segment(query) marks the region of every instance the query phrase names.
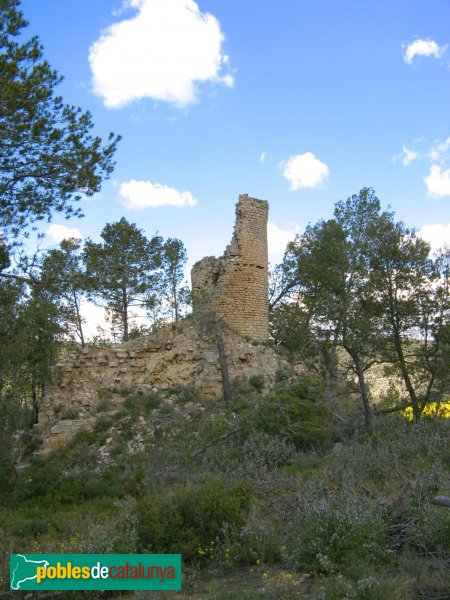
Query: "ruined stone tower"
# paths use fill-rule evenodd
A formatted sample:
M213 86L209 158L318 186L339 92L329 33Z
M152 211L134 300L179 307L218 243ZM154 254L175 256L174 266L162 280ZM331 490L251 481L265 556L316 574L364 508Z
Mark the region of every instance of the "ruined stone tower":
M233 238L221 258L207 257L196 263L191 272L194 313L207 306L212 309L213 313L222 318L235 331L256 341L262 342L268 340L269 330L268 307L268 263L267 234L268 202L255 199L244 194L239 196L239 200L236 206L236 218Z
M179 386L191 386L202 398L220 398L224 392L218 347L212 335L205 335L203 315L213 312L229 325L221 329L230 377L248 379L256 376L262 378L267 390L271 390L282 363L272 348L250 341L245 337L260 342L268 340L268 319L267 202L240 195L236 208L236 222L232 241L221 258L208 257L195 264L192 271L194 310L201 317L171 324L154 334L108 348L84 347L78 355L69 355L54 369L52 381L47 384L35 430L43 444L39 452L46 453L57 447L68 443L79 430L95 428L98 417L105 413L99 411L99 390L107 391L111 406L106 411L122 410L123 394L119 393L121 388L141 390L145 392L168 391ZM159 424L159 409L155 409L150 423L143 421L150 432ZM174 410L180 409L175 403Z

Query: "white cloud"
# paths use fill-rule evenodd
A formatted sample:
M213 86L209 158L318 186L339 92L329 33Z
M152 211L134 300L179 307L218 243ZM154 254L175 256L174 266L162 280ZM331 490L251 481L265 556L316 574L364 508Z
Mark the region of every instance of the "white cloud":
M278 254L283 253L286 249L287 244L294 239L297 232L299 228L295 225L295 229L291 230L282 229L277 226L272 222L269 221L267 226L268 240L268 254Z
M442 170L440 166L436 165L432 165L428 176L423 178L426 184L429 196L438 197L450 196L450 169Z
M196 100L196 84L203 82L221 83L231 88L235 80L230 73L223 74L223 67L228 65L229 59L222 51L223 36L218 20L210 13L201 13L195 0L130 0L125 4L139 10L134 17L114 23L104 31L98 40L89 49L89 61L93 79L94 92L103 98L105 105L110 108L116 108L136 100L148 97L184 106Z
M420 156L418 152L414 150L408 148L404 145L402 148L401 160L403 165L406 166L408 165Z
M445 245L450 246L450 223L446 225L439 224L427 225L423 226L419 232L422 238L428 242L431 246L432 251L434 252L445 246Z
M266 158L266 152L264 151L262 152L261 153L259 159L260 163L264 163Z
M438 161L445 157L446 154L450 148L450 137L443 142L438 143L433 146L428 153L428 157L433 161Z
M92 339L98 332L97 328L99 327L104 330L108 330L110 327L106 319L106 313L105 308L94 304L85 300L81 300L80 311L84 320L83 329L84 334L88 339Z
M140 210L150 207L173 206L177 207L194 206L197 204L197 200L189 191L181 192L168 186L148 181L138 181L133 179L127 182L122 183L119 189L119 193L124 200L125 207L131 210Z
M300 188L313 188L318 186L324 182L329 173L329 169L327 165L316 158L314 154L310 152L302 154L290 156L287 160L281 163L283 169L283 175L290 183L290 189L294 191Z
M74 238L79 239L83 239L83 236L78 228L71 228L64 225L54 224L53 222L46 231L46 234L55 241L59 243L65 239Z
M111 323L108 319L107 311L104 306L100 306L86 300L82 300L80 306L80 310L83 320L83 331L85 336L88 340L92 340L94 336L98 335L100 330L104 336L110 338L111 330ZM133 307L133 311L129 316L129 323L130 327L150 324L147 313L144 308L138 307Z
M407 45L404 54L404 61L410 65L412 63L415 56L420 56L440 58L444 52L446 48L445 46L441 47L433 40L428 40L418 39Z

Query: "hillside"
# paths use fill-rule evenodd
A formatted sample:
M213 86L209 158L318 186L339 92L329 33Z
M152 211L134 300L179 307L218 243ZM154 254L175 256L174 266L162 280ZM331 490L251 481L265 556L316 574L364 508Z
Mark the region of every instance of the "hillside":
M276 390L263 396L263 381L257 377L234 382L232 405L198 399L192 389L179 387L162 393L147 394L131 389L98 389L97 420L93 432L80 432L70 445L42 458L34 458L16 474L3 472L0 515L0 541L3 552L0 599L9 597L7 552L46 553L90 553L181 552L183 556L183 591L179 593L147 592L115 597L198 599L359 599L448 599L450 583L446 570L450 532L449 510L431 503L433 496L450 493L448 434L450 421L436 418L413 424L400 415L377 416L371 432L365 430L357 402L342 399L331 408L323 403L320 382L310 379L284 379L280 372ZM95 592L67 592L56 597L96 598ZM21 443L28 443L28 452L36 449L28 436Z

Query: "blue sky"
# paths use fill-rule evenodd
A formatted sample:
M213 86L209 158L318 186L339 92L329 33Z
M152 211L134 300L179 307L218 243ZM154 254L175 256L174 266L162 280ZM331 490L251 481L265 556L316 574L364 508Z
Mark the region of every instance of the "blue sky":
M50 246L67 233L97 239L103 226L124 216L151 235L157 231L162 235L181 238L188 249L190 264L206 255L220 255L231 238L237 197L241 192L270 201L269 234L272 263L280 260L286 241L307 224L332 215L334 203L368 186L374 187L384 206L391 205L398 218L421 229L435 247L450 237L450 4L445 0L132 0L22 0L22 10L30 23L26 34L38 33L48 62L66 77L59 91L66 101L91 110L97 133L104 136L111 130L124 136L116 156L116 170L97 197L83 201L84 219L67 221L56 216L46 238Z

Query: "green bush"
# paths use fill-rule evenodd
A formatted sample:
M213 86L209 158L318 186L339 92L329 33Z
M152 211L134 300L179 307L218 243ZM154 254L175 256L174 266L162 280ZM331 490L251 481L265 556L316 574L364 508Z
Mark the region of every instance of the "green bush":
M176 396L178 403L183 404L194 401L198 396L198 394L194 386L189 386L177 385L172 388L168 389L166 393L168 395L172 395Z
M16 536L24 538L29 537L34 537L48 532L49 527L48 523L38 518L34 518L32 519L26 519L13 525L11 529L11 533Z
M122 393L126 398L123 403L124 408L129 412L131 416L135 417L141 414L148 416L152 411L160 406L161 402L159 394L155 392L146 393L141 390L128 391L128 389L126 395L123 390Z
M318 502L317 507L313 507L300 518L292 554L295 565L299 570L307 570L320 574L351 573L365 565L383 563L388 556L388 549L386 541L387 533L387 528L382 517L372 509L364 510L357 506L333 505Z
M372 576L358 579L354 581L339 574L336 578L326 579L316 585L316 589L308 598L312 600L385 600L386 596L385 591L381 588L377 579ZM387 596L391 600L391 596Z
M328 441L330 436L331 413L328 408L318 402L320 395L320 389L312 380L305 379L292 386L277 389L274 393L262 399L259 405L259 409L256 415L251 415L251 420L256 428L269 434L278 436L293 444L299 449L303 450L313 447L324 447Z
M249 378L249 382L252 387L258 392L261 393L264 388L264 379L260 376L253 376Z
M281 562L283 550L276 535L268 526L262 523L251 523L240 530L239 534L226 542L225 547L225 563L229 560L235 564L244 565L274 564Z
M74 407L67 407L66 409L61 412L60 418L63 419L72 420L76 420L80 418L80 411Z
M113 398L113 390L110 388L98 388L97 390L97 394L100 401L105 401L107 402Z
M229 536L233 536L243 527L250 507L251 493L249 485L243 482L226 484L222 480L212 478L191 488L174 486L165 494L155 493L149 494L138 503L136 510L137 521L136 526L138 544L141 551L175 553L182 553L185 560L194 561L204 558L212 558L212 553L208 550L217 543L223 542L225 530Z

